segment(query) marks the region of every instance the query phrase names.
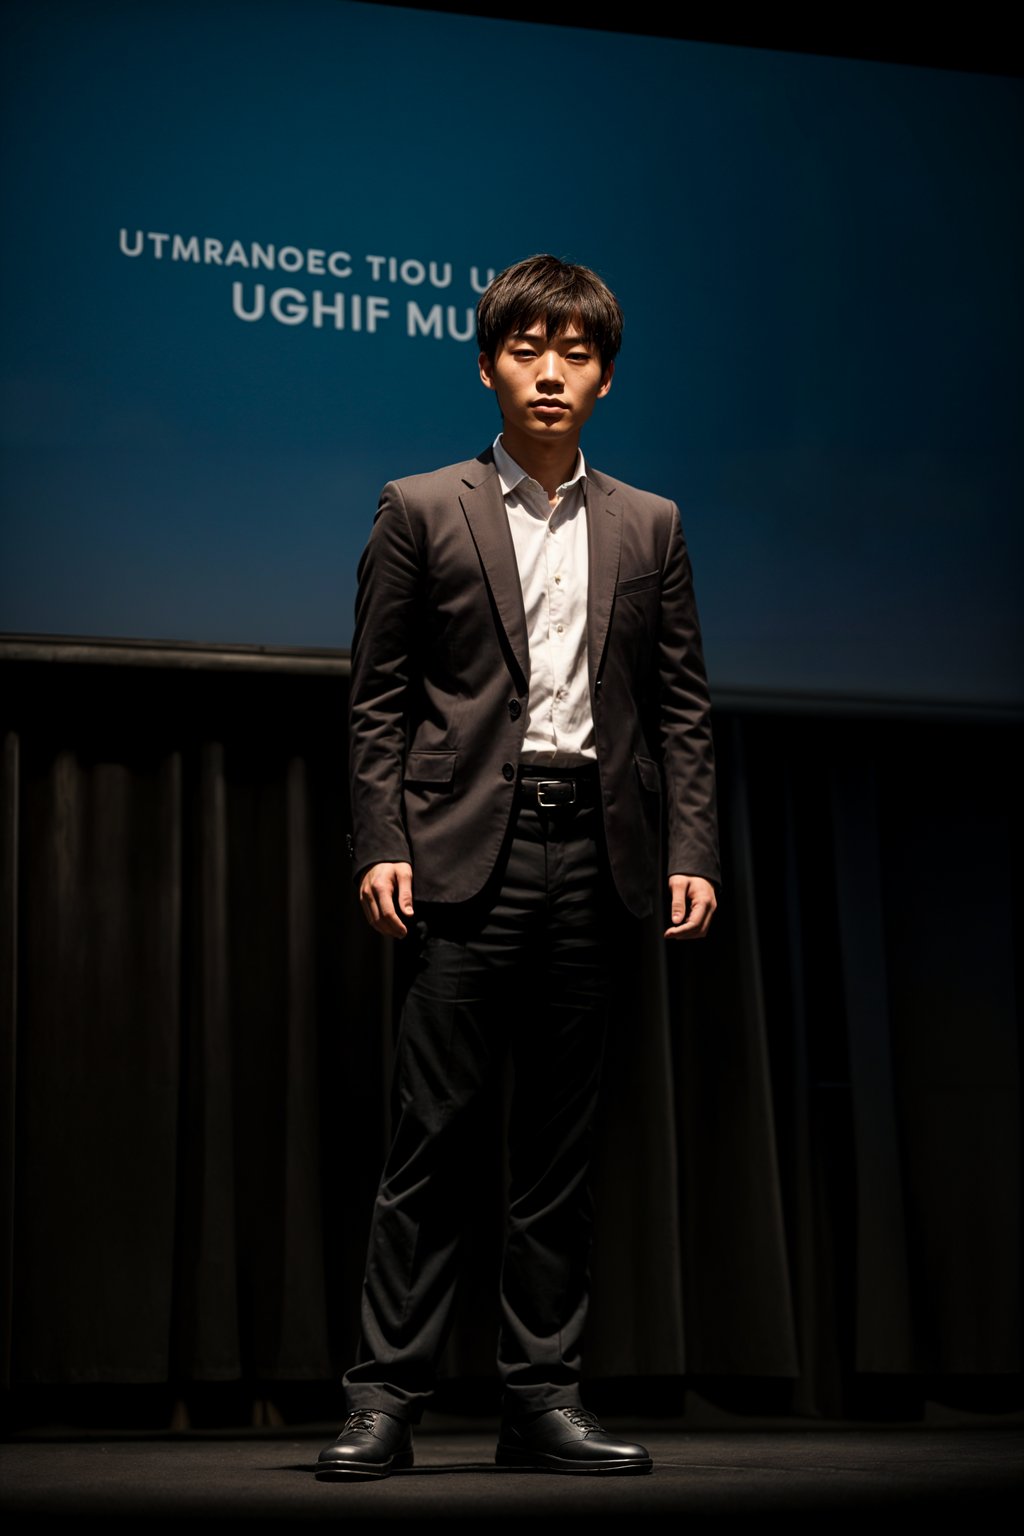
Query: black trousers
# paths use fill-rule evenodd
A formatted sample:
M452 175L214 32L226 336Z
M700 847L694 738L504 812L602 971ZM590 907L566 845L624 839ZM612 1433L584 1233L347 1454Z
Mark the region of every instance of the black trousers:
M473 1111L486 1084L509 1051L513 1073L508 1135L509 1198L500 1287L501 1320L497 1359L506 1413L527 1412L579 1403L580 1343L587 1307L592 1215L588 1176L608 1009L609 956L615 923L631 921L612 891L597 804L546 809L519 803L500 864L482 895L468 904L418 908L408 970L395 1065L395 1120L392 1144L375 1202L363 1292L358 1360L344 1378L349 1408L376 1408L416 1421L433 1389L436 1364L446 1339L458 1272L458 1248L466 1213L461 1195L466 1168L478 1154Z

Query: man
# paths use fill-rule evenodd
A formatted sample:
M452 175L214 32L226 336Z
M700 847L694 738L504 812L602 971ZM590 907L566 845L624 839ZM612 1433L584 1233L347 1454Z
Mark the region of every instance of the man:
M714 910L717 863L713 761L708 700L690 573L676 505L590 470L579 451L580 430L611 386L623 321L617 299L590 270L538 255L501 272L477 305L480 379L496 395L504 426L498 440L475 460L386 485L359 573L351 684L351 760L354 848L363 913L377 933L403 941L408 968L396 1062L394 1137L375 1206L364 1286L358 1361L344 1376L350 1416L318 1462L318 1477L376 1477L413 1463L411 1429L429 1398L457 1279L460 1174L475 1153L467 1141L472 1107L507 1049L515 1072L508 1131L509 1204L502 1272L498 1366L504 1392L498 1463L561 1472L648 1472L647 1450L612 1438L580 1404L580 1340L586 1311L591 1218L587 1179L605 1027L609 956L619 930L650 913L667 856L669 939L703 938Z

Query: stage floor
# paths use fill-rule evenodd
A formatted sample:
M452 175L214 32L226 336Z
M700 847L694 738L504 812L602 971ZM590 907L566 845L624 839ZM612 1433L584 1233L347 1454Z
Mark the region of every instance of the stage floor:
M649 1476L564 1476L499 1469L493 1464L496 1424L457 1430L432 1426L417 1433L415 1468L374 1482L318 1483L312 1473L316 1456L331 1430L194 1436L17 1439L0 1446L0 1510L7 1515L76 1519L90 1517L194 1521L208 1519L387 1521L555 1521L615 1517L646 1524L683 1518L750 1519L771 1515L797 1524L803 1517L860 1524L876 1513L969 1515L975 1520L1007 1515L1021 1500L1024 1471L1024 1427L905 1428L694 1431L651 1429L631 1420L615 1419L607 1427L648 1445L656 1464Z

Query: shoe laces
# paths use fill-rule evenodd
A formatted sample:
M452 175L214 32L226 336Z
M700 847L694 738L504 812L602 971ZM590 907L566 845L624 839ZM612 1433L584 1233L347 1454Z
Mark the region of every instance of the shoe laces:
M601 1429L601 1426L596 1416L590 1411L580 1408L564 1408L562 1412L569 1422L575 1427L585 1430Z
M353 1410L347 1416L342 1425L341 1433L355 1431L371 1431L375 1428L376 1412L371 1410Z

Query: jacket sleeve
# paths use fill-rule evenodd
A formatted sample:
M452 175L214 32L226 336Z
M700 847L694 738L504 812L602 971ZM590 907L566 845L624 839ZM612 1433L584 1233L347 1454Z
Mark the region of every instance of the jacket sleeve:
M392 481L383 489L371 534L359 564L349 700L349 757L354 859L357 875L374 863L412 861L401 806L406 747L411 658L414 651L421 586L421 561L400 487Z
M658 656L661 751L664 772L667 874L690 874L720 883L714 756L710 715L710 702L691 570L677 507L671 503L671 519L662 579Z

